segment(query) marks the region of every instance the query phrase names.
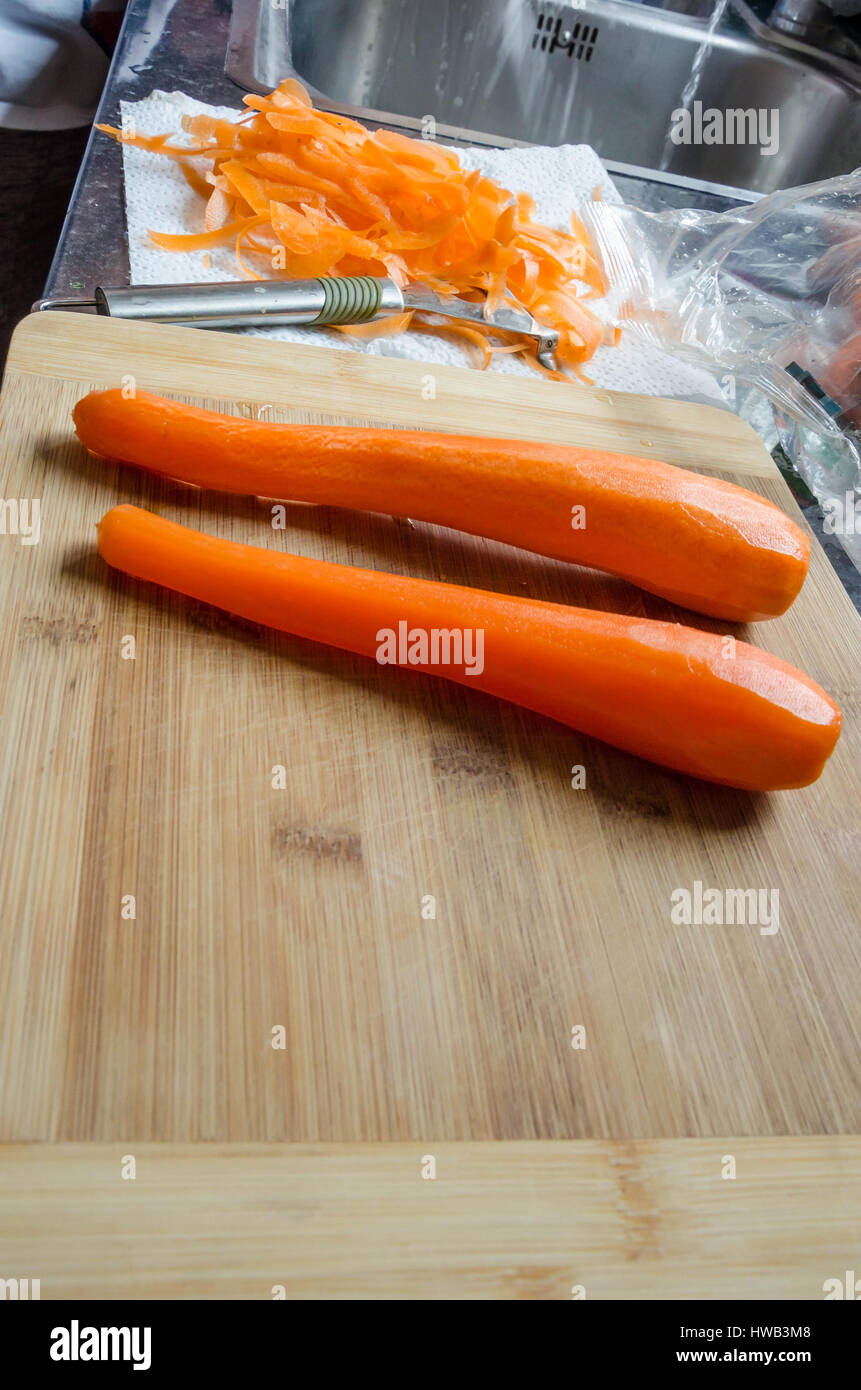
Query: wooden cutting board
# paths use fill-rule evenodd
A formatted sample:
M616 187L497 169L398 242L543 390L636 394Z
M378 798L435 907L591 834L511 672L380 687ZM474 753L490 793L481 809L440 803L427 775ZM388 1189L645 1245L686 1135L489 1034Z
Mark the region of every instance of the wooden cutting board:
M108 571L96 554L94 524L110 505L129 500L214 534L373 568L663 618L683 615L622 582L443 529L326 508L288 505L285 531L271 530L271 504L192 491L87 457L71 433L70 408L89 387L128 383L262 418L408 425L600 445L714 471L798 510L762 445L735 417L709 408L189 330L48 313L25 321L14 336L0 406L3 499L41 499L40 543L0 534L0 797L0 1140L334 1142L839 1133L861 1129L859 945L859 619L817 544L805 590L786 618L756 627L755 641L808 671L845 709L844 735L820 783L801 791L759 797L678 777L487 696L267 631ZM694 886L778 891L780 927L674 925L670 894ZM585 1047L572 1047L573 1028L585 1028Z
M128 1179L129 1157L126 1144L0 1145L0 1266L8 1275L41 1280L41 1299L308 1299L666 1299L822 1299L829 1278L844 1286L861 1243L861 1138L849 1136L738 1139L434 1143L435 1180L421 1180L429 1152L425 1144L134 1144L135 1178ZM734 1180L725 1180L728 1148L737 1165Z

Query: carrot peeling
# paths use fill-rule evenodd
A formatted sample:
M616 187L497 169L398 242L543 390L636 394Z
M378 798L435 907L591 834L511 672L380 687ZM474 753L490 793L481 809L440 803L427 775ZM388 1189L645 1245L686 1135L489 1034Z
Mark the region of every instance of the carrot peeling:
M200 249L235 239L240 274L258 278L314 278L321 275L377 274L391 276L401 287L420 282L439 293L484 300L486 318L506 303L516 305L559 332L559 379L575 379L600 345L613 343L613 333L583 301L606 290L592 243L582 221L572 215L570 231L559 231L537 222L532 198L506 189L480 171L463 171L455 150L381 129L375 132L342 116L313 109L309 94L292 78L267 95L245 97L246 114L233 122L206 115L182 117L182 131L194 142L184 147L167 134L146 136L103 125L97 128L125 144L177 159L192 188L209 199L213 183L227 206L221 234L207 223L203 232L183 236L150 232L156 245L171 251ZM273 236L267 259L254 268L240 255L246 227L263 226ZM475 323L458 336L479 348L485 367L493 355L492 324ZM210 166L205 181L187 162L202 157ZM424 321L424 331L451 332L450 326ZM532 352L523 357L543 371Z

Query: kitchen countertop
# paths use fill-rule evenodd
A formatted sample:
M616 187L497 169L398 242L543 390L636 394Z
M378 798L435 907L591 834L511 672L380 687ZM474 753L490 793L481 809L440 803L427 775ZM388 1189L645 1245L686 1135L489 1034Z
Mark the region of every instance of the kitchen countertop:
M230 0L130 0L96 119L99 123L120 124L119 102L140 100L154 90L180 90L205 102L239 106L239 89L223 71L231 12ZM123 183L121 147L94 130L90 137L44 293L46 297L87 296L96 284L126 284L129 278L123 199L116 196ZM655 211L671 206L694 206L719 212L732 205L732 199L613 172L614 181L625 201ZM823 533L822 514L816 503L798 501L857 609L861 610L861 578L835 537Z

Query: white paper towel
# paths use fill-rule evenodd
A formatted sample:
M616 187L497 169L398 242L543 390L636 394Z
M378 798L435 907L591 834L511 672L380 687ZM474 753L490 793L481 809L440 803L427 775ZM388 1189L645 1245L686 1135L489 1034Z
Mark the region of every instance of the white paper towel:
M175 233L203 231L203 204L173 160L125 144L123 151L131 282L137 284L213 282L240 278L232 247L214 248L205 260L202 252L168 252L152 244L147 229ZM480 168L505 187L530 193L536 204L536 217L547 225L564 230L570 229L570 212L590 200L597 185L606 201L621 202L619 195L596 153L588 145L516 148L458 147L457 154L464 168ZM585 369L599 387L724 404L718 387L708 374L683 364L652 346L629 341L623 336L620 346L599 348ZM454 342L411 333L368 341L352 338L331 329L283 327L245 330L256 335L378 355L463 366L467 360L464 351ZM141 102L121 104L123 129L146 135L179 132L173 143L183 143L180 120L183 114L211 114L233 119L239 111L206 105L180 93L155 92ZM496 356L489 370L532 376L535 370L511 355ZM590 300L590 307L601 314L601 301Z

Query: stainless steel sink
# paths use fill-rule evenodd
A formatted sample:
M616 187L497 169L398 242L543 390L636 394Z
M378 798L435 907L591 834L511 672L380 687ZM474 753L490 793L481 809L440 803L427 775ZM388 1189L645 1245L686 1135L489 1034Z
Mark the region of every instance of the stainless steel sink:
M440 134L489 143L590 143L611 166L632 166L763 193L849 170L861 162L861 87L811 54L754 39L725 21L726 0L718 0L711 22L620 0L590 0L575 8L533 0L235 0L226 72L247 90L267 90L292 73L305 83L322 105L414 130L432 116ZM756 144L675 144L670 137L674 110L702 108L778 111L779 147L768 155Z

